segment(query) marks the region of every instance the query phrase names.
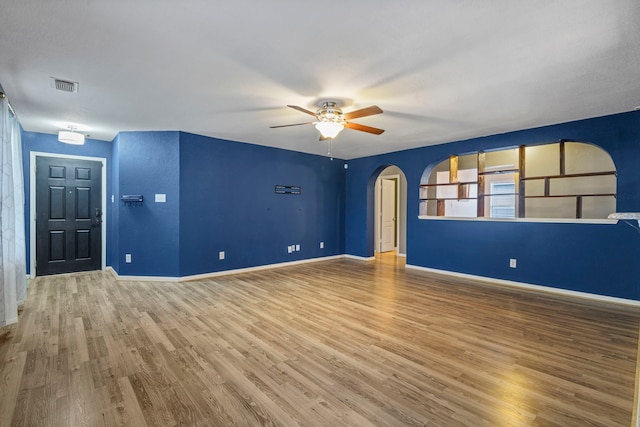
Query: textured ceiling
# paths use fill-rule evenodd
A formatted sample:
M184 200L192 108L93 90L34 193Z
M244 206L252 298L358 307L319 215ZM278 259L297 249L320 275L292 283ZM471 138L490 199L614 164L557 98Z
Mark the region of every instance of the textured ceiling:
M0 0L0 80L26 131L54 133L72 123L95 138L110 141L121 130L175 130L317 154L327 154L327 143L318 141L318 132L310 125L269 130L269 126L305 122L311 117L284 106L289 103L313 110L323 98L342 101L345 111L378 104L385 113L353 121L387 130L381 137L346 129L333 142L333 156L346 159L632 110L640 103L640 3L636 0L550 0L528 1L500 0L394 1L328 0L318 3L289 0L254 1L82 0ZM72 95L52 89L50 76L79 82L80 91Z

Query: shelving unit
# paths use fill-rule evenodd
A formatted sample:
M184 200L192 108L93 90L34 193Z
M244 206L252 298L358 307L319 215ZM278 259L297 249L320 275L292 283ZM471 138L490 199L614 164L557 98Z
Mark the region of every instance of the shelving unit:
M476 200L477 217L485 217L487 201L494 197L513 197L517 202L515 208L515 216L521 218L526 217L527 199L553 199L570 198L575 199L575 218L583 218L584 198L617 197L616 192L584 192L580 191L554 194L552 190L553 182L560 183L564 180L599 177L616 176L616 170L573 173L567 173L567 158L565 145L566 141L562 140L558 144L556 173L532 176L526 176L527 158L526 160L527 146L522 145L518 147L494 152L478 152L476 158L475 181L459 181L458 156L452 155L449 159L449 178L448 182L420 184L420 203L436 202L436 216L446 216L445 203L449 200ZM513 181L515 192L509 193L492 194L486 190L492 182L504 183ZM542 194L527 194L527 183L543 181ZM502 165L495 165L487 166L489 156L494 156L494 161L498 158L509 158L509 163ZM441 194L452 192L444 190L456 186L455 197L448 193L444 198ZM503 177L506 179L498 182L495 177ZM426 206L423 211L428 212Z
M525 217L526 199L563 198L571 198L575 199L575 218L583 218L583 201L585 197L616 197L616 193L579 193L557 194L551 194L551 184L554 180L583 178L609 176L616 176L616 171L607 171L576 173L566 173L566 165L567 161L566 150L566 142L561 140L558 144L559 153L558 157L559 161L558 168L560 173L551 175L533 176L528 177L525 170L526 160L526 153L525 146L521 146L519 150L520 163L519 198L519 203L518 210L520 216ZM526 195L526 182L544 181L544 193L540 195Z

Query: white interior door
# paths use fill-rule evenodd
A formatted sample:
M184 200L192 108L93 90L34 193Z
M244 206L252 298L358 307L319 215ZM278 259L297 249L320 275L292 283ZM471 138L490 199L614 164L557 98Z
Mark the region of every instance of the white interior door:
M380 252L385 252L394 250L396 241L396 181L391 179L381 179L381 190L380 223Z

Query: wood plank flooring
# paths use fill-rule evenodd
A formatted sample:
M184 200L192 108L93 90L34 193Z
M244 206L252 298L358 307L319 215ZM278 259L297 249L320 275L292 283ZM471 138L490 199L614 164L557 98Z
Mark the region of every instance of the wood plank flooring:
M394 257L368 263L344 259L181 283L115 281L109 273L97 272L32 279L20 324L0 329L0 426L225 426L229 425L388 426L411 425L448 426L630 426L632 419L640 311L635 308L499 287L408 270Z

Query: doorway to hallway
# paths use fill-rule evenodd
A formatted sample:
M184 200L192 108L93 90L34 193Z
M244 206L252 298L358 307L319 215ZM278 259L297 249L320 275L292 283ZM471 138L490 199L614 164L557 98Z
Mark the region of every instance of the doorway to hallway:
M381 253L385 252L396 251L398 246L398 196L397 198L399 176L393 177L380 177L377 186L376 194L379 195L379 203L377 203L378 212L376 216L377 221L376 230L376 251Z
M385 253L400 257L406 257L406 226L407 204L407 180L401 169L394 165L387 165L379 168L372 176L370 183L370 189L372 197L371 216L372 222L369 229L372 244L370 256Z

